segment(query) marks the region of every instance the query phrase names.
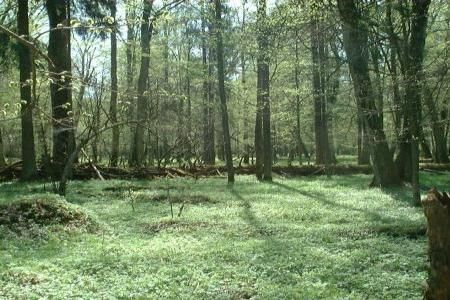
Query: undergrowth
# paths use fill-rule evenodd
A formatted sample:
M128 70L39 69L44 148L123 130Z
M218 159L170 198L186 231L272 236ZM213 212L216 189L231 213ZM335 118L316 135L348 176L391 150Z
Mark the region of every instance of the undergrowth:
M69 233L47 229L67 226L66 214L53 213L52 222L42 221L36 205L44 196L38 193L25 202L33 213L31 219L33 224L46 229L48 236L44 239L18 234L3 236L0 240L0 299L76 298L89 299L117 298L159 299L421 299L427 264L425 226L425 220L421 209L411 205L411 192L407 188L383 190L367 188L371 176L359 175L284 179L275 177L274 183L260 183L251 176L239 176L232 188L221 178L141 181L97 181L71 182L68 188L67 202L60 197L46 196L58 203L57 207L70 207L70 216L77 216L78 209L101 225L98 230L82 230ZM12 183L0 185L0 207L15 211L30 192L41 193L45 191L43 183L25 184ZM432 175L423 173L421 178L427 185L437 183L441 189L449 190L448 175ZM183 213L177 216L182 206Z

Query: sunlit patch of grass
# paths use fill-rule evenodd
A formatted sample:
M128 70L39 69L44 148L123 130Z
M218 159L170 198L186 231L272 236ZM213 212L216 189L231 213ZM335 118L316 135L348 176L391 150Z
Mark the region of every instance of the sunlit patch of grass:
M421 284L426 276L426 238L424 234L425 221L421 209L411 205L409 188L382 190L369 188L370 176L352 175L348 176L317 177L285 179L277 177L273 183L260 183L252 176L238 176L236 184L230 188L222 178L139 181L101 181L70 182L68 201L97 216L102 225L98 232L71 234L53 233L45 240L11 237L0 240L0 294L5 298L82 298L89 299L96 298L243 299L251 298L260 299L359 299L363 298L400 299L420 299L422 295ZM0 203L13 201L32 191L42 192L44 183L22 184L12 183L0 186ZM444 177L422 173L423 182L436 182L447 188ZM191 196L212 201L187 201ZM184 210L177 216L182 205Z

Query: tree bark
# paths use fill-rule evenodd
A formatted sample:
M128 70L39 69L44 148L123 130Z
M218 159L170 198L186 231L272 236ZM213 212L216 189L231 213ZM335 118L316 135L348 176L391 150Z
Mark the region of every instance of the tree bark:
M20 79L21 127L21 145L23 166L20 179L25 180L35 179L37 175L36 158L34 136L33 113L33 106L31 86L32 86L31 80L32 67L33 62L29 48L24 45L19 43L18 43ZM18 0L18 12L17 16L18 34L24 37L29 40L29 28L28 5L28 0Z
M323 27L317 17L313 17L311 24L311 38L312 68L313 75L312 80L314 100L314 120L315 136L316 164L328 164L331 160L331 154L329 142L328 122L327 101L327 87L326 48L323 35L326 33L323 32Z
M147 83L149 74L150 58L150 42L153 28L153 24L150 19L153 2L144 1L144 8L142 16L141 33L141 61L138 82L138 92L137 115L137 122L134 137L135 146L134 147L134 158L133 162L135 166L142 167L144 163L145 149L144 132L145 134L145 124L147 123L148 113L148 108L147 101L148 97L146 94Z
M4 151L3 137L1 127L0 130L0 168L2 168L6 167L6 162L5 158Z
M214 70L213 66L214 54L213 48L207 46L207 39L206 28L208 25L210 43L212 43L212 34L214 27L212 23L207 24L206 17L206 13L210 11L204 7L208 5L206 1L202 3L202 52L203 76L203 122L204 120L203 129L203 160L206 165L214 165L216 157L215 146L215 123L214 116L215 100L213 90L214 82L213 78Z
M220 0L215 0L216 26L216 30L215 31L216 35L217 51L217 62L218 82L220 102L221 106L222 124L223 136L224 140L225 156L228 175L228 183L234 183L234 170L232 158L231 144L230 137L229 128L228 113L226 96L225 91L225 76L224 63L223 42L222 33L223 35L222 14L222 5Z
M133 122L136 118L136 104L134 98L133 72L135 61L134 49L135 49L134 43L135 43L134 31L134 27L130 19L131 19L135 16L130 9L127 9L126 15L127 23L127 32L126 55L126 72L127 88L128 110L128 120ZM135 151L134 135L136 128L132 123L130 126L129 155L128 159L129 165L133 165L135 163L133 161L135 157L134 155Z
M242 87L244 91L244 100L243 109L244 113L243 117L244 119L243 130L244 130L243 137L244 147L243 162L248 165L250 161L250 153L249 134L248 132L249 128L249 124L247 113L247 101L246 96L247 92L246 81L246 56L245 49L243 49L241 55L241 81ZM246 26L246 0L243 1L242 16L242 26L241 31L243 35L245 32Z
M410 141L411 153L411 179L413 190L413 199L416 204L420 204L419 173L419 139L420 135L419 126L419 119L421 116L421 82L423 69L422 64L424 57L428 11L431 0L425 0L421 1L416 1L412 3L412 9L411 34L408 55L408 63L406 88L406 98L409 102L408 104L410 121L411 143Z
M269 36L266 11L266 0L260 0L258 4L258 15L257 19L258 27L258 75L260 83L260 88L258 92L260 93L262 109L262 120L263 142L263 163L263 181L272 181L272 175L273 153L272 145L271 126L270 97L270 76L269 65L270 61L269 52L269 42L268 40Z
M378 186L399 185L401 182L394 164L392 155L390 151L382 125L379 118L375 103L375 97L369 73L368 60L368 30L366 25L356 7L355 0L338 0L338 4L339 12L343 21L344 39L344 46L347 56L349 64L350 72L353 82L356 97L361 108L362 118L370 136L370 150L372 166L374 174L374 179L371 185Z
M53 161L54 165L53 172L54 176L59 177L61 173L62 168L67 160L70 153L72 153L75 147L74 140L74 129L72 117L68 113L72 111L71 78L70 38L70 29L67 28L70 24L68 8L69 6L67 0L46 0L46 7L49 19L50 28L48 50L48 56L54 64L49 65L51 83L50 88L50 93L52 106L53 140Z
M111 78L110 113L110 120L113 124L117 123L117 102L118 90L117 67L117 33L116 10L116 0L113 0L111 11L111 16L114 20L113 28L110 36L111 40ZM112 167L116 167L118 163L119 155L119 142L120 134L119 127L116 126L112 128L111 152L110 163Z
M439 299L450 299L450 199L447 193L441 194L436 189L432 189L428 193L427 197L422 200L422 204L427 221L428 251L430 266L428 273L427 288L425 292L424 299L434 300Z
M296 31L295 50L295 56L296 60L295 65L295 74L296 100L296 146L299 163L301 166L303 162L302 157L303 156L309 161L310 157L302 138L301 131L301 110L300 87L300 71L299 62L300 64L299 57L299 38L298 31Z

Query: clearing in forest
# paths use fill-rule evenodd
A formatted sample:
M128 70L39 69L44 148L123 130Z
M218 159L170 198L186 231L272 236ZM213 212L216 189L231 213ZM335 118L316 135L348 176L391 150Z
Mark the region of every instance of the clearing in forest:
M425 220L421 209L410 205L410 191L406 189L380 190L366 187L371 177L364 175L277 179L273 183L259 183L251 176L238 176L234 187L227 186L223 179L213 178L195 180L186 178L145 181L90 181L69 183L67 199L49 197L85 220L95 220L96 230L73 229L50 222L38 225L40 235L26 234L34 229L31 223L19 231L11 229L12 224L0 225L0 294L2 299L26 298L31 299L44 297L60 299L76 298L93 299L109 298L234 299L273 299L291 298L303 299L334 298L422 299L422 283L426 277L426 249ZM2 183L0 191L0 207L4 208L25 198L35 204L45 198L43 183L22 184ZM421 176L424 185L433 183L443 188L449 189L448 174ZM73 213L64 209L64 216Z

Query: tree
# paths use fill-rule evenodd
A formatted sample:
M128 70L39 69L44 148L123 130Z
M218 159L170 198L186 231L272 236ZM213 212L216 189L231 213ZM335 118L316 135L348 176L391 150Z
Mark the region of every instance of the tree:
M117 4L116 0L113 0L111 8L111 16L113 19L112 31L110 35L111 43L111 88L110 111L110 119L113 124L117 123L117 99L118 91L117 68L117 28L116 14ZM110 163L112 167L116 167L118 163L119 153L119 141L120 135L119 127L116 126L112 128L111 153Z
M49 20L50 28L48 48L48 56L52 62L49 66L50 77L51 81L50 88L50 93L52 108L53 138L53 160L54 166L53 171L55 176L59 177L62 167L66 162L69 155L75 149L74 140L75 142L73 121L71 115L72 109L71 78L70 39L70 21L69 17L70 5L69 1L61 0L46 0L46 7Z
M374 175L373 186L381 186L398 185L401 181L394 164L392 154L390 151L379 115L375 103L376 100L369 72L368 57L368 32L367 25L357 8L356 4L354 0L337 0L340 15L343 22L343 38L344 46L354 87L355 96L361 109L362 119L370 137L369 141L371 160Z
M269 65L270 61L269 50L269 36L266 11L266 0L260 0L258 4L257 18L258 28L258 49L257 66L258 70L257 72L259 87L257 92L261 98L260 103L262 107L262 118L263 152L263 181L272 181L272 161L273 163L272 150L271 123L270 102L270 74Z
M21 180L27 180L35 178L37 173L35 147L33 117L32 84L31 74L33 70L34 61L30 49L23 44L18 44L18 50L19 54L20 84L21 109L22 147L22 156L23 166L21 176ZM28 5L28 0L19 0L18 5L17 22L18 34L24 38L29 39L29 28Z
M328 127L327 95L326 91L328 82L326 68L326 52L325 35L323 23L317 16L313 16L313 19L311 23L311 46L313 69L312 84L313 82L314 108L315 148L316 152L316 164L329 164L331 156ZM312 13L317 14L317 12Z
M223 40L222 36L223 32L222 19L222 5L220 0L215 0L215 30L216 38L217 60L217 67L218 83L220 103L221 112L222 120L222 126L224 143L225 153L225 157L228 175L228 183L234 183L234 170L232 156L230 136L229 129L228 112L225 85L224 53L223 46Z
M431 0L414 1L412 5L411 26L411 35L407 58L407 78L405 90L406 98L409 102L408 105L409 111L411 139L410 138L411 154L411 180L413 188L413 199L416 204L420 204L419 175L419 138L420 134L419 127L419 112L421 109L421 95L422 63L424 58L424 54L426 35L428 8Z
M144 1L144 7L142 15L142 20L140 32L141 44L141 59L138 83L137 123L134 135L134 142L133 165L140 167L143 166L144 160L144 133L148 115L147 96L146 90L149 73L150 59L150 44L153 28L153 23L150 19L152 8L152 1Z
M202 7L201 17L202 27L202 56L203 78L203 157L204 164L214 165L216 157L215 146L215 123L214 116L215 100L213 91L214 83L213 76L214 70L213 66L214 52L213 47L208 47L208 40L206 30L208 26L209 41L212 42L213 25L211 21L207 25L207 15L208 9L204 9L208 2L205 1L201 3Z

